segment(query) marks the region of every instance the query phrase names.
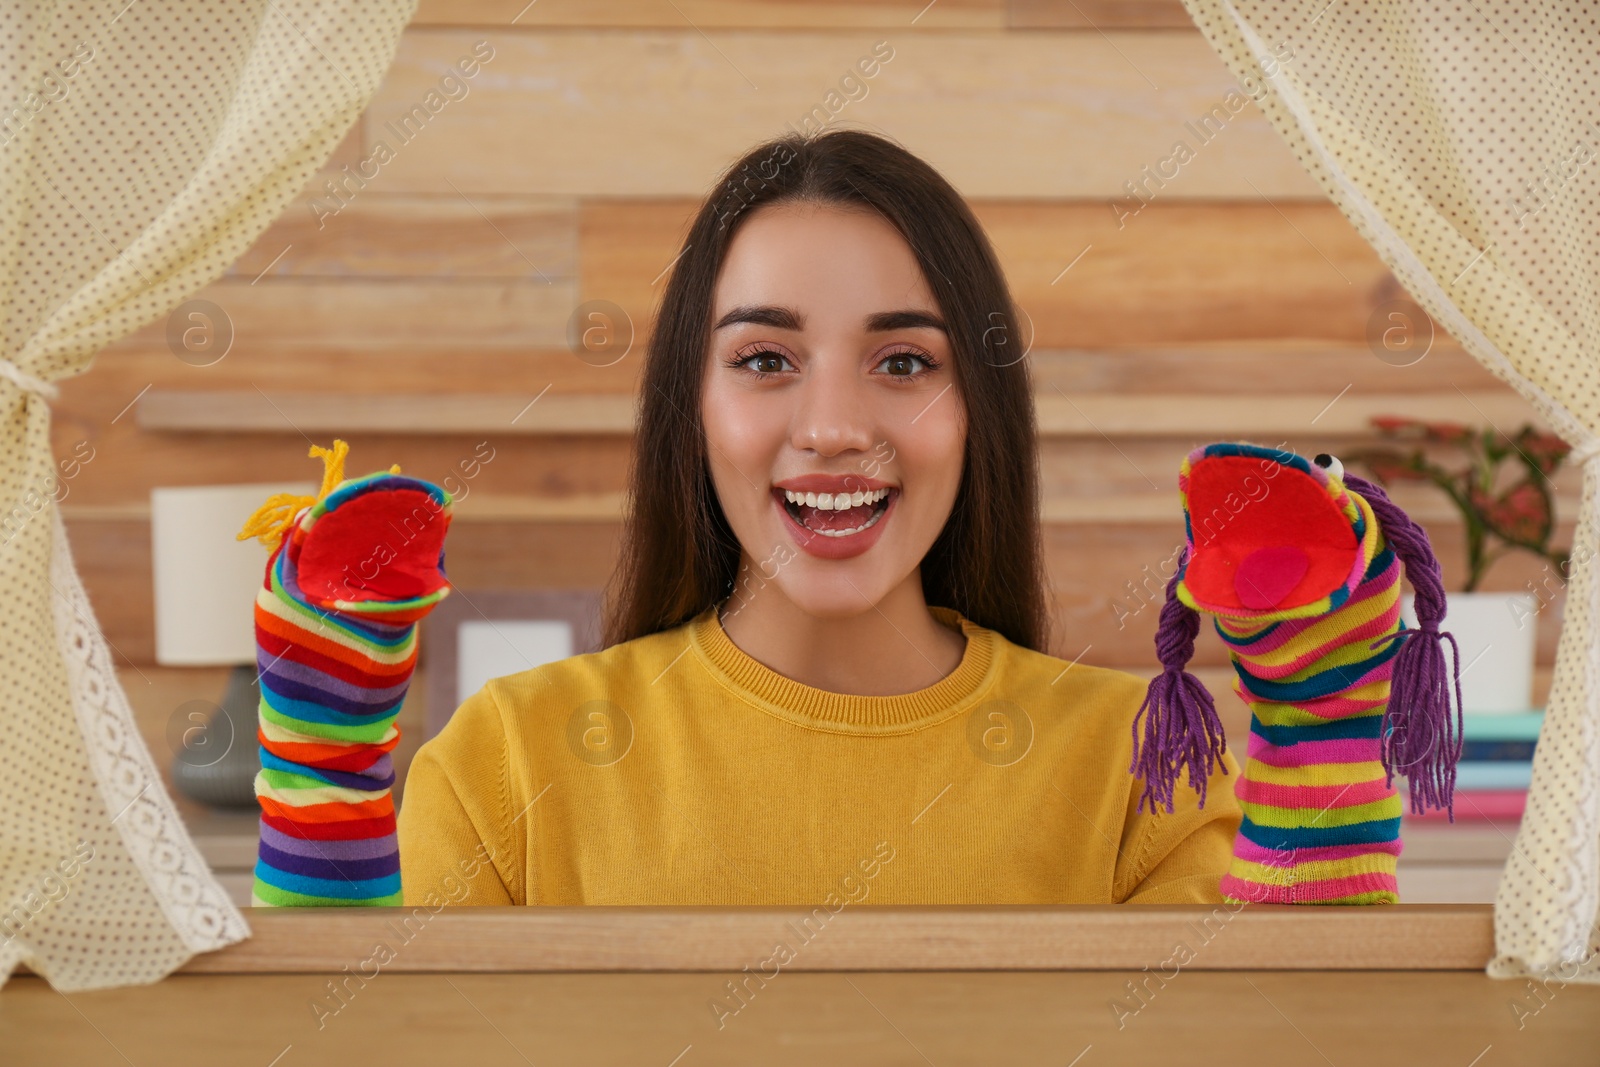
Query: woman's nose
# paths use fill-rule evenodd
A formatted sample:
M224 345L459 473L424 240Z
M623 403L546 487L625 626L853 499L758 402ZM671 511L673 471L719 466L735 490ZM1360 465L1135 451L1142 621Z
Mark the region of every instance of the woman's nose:
M798 449L815 451L821 455L830 456L852 449L867 450L875 443L876 421L868 395L869 385L855 369L853 359L840 358L831 360L825 356L814 359L798 384L791 428L791 443Z

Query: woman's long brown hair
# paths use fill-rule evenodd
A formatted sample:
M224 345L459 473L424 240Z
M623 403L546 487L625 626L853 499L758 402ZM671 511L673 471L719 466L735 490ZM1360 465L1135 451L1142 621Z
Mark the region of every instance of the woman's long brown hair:
M871 209L895 226L910 246L947 324L958 389L968 415L964 467L951 515L920 565L926 603L945 606L1027 648L1047 652L1049 625L1040 539L1037 441L1031 382L1017 316L1002 271L983 230L959 194L933 168L894 142L860 130L838 129L811 136L791 134L758 146L728 168L696 215L666 287L643 370L621 560L608 589L603 643L608 646L678 626L730 595L742 552L721 508L709 472L700 404L716 282L734 232L760 206L792 201Z

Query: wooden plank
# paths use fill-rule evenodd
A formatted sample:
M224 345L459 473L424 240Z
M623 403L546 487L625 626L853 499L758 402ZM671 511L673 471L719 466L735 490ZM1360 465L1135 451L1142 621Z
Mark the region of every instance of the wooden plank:
M1169 344L1099 347L1079 345L1065 348L1035 347L1029 354L1036 393L1058 388L1075 398L1083 393L1154 394L1179 392L1208 399L1217 395L1250 396L1265 400L1282 393L1321 394L1332 398L1348 388L1357 393L1397 395L1465 392L1513 392L1506 383L1445 336L1439 336L1425 356L1405 368L1381 360L1368 345L1281 337L1264 339L1236 338Z
M498 437L476 436L403 437L360 434L340 435L352 445L346 469L353 477L399 464L402 471L445 485L456 497L459 516L479 515L492 498L507 502L503 510L508 516L521 510L520 500L548 501L551 509L565 506L559 502L618 494L625 489L631 441L625 438ZM158 486L254 483L272 480L317 482L323 466L307 454L311 441L285 434L204 435L137 433L99 441L94 457L67 486L63 507L67 516L108 520L148 517L150 490ZM330 445L335 434L317 434L316 443Z
M1122 221L1105 201L972 202L1020 304L1031 318L1034 350L1185 344L1189 347L1324 336L1324 345L1367 346L1367 326L1376 308L1403 294L1377 256L1331 204L1235 201L1202 204L1157 199ZM330 199L307 191L229 272L234 281L424 279L446 283L465 279L568 280L576 271L580 241L583 299L607 299L627 308L641 347L664 285L664 271L677 258L697 203L688 199L588 200L517 196L409 195L360 190L338 214L319 220L308 205ZM445 283L418 296L443 323L456 315L457 290ZM1442 331L1434 330L1435 347L1457 347Z
M671 31L494 35L493 52L462 91L402 137L390 126L439 91L441 73L486 37L476 29L414 29L404 34L394 63L364 116L369 158L391 154L376 180L387 192L512 193L569 196L701 196L724 168L751 146L808 121L852 125L883 132L926 160L970 198L1120 197L1146 166L1172 173L1163 196L1195 198L1279 197L1324 200L1323 195L1199 33L1022 34L1001 32L901 33L890 29L856 33L699 31ZM887 59L870 80L853 73L878 40ZM1189 132L1206 115L1213 115L1213 135ZM1189 156L1174 157L1177 141L1188 140Z
M675 0L670 5L654 0L512 0L421 0L410 26L469 26L477 28L568 28L753 29L851 30L876 28L900 30L997 29L1005 25L1006 0L895 0Z
M839 0L679 0L669 7L656 0L541 0L533 5L524 0L422 0L410 25L497 28L648 28L677 29L686 25L722 29L993 29L1150 30L1194 30L1194 24L1179 0L939 0L935 5L923 0L900 2Z
M1592 1067L1600 988L1575 983L1496 980L1472 971L1205 971L1171 963L1135 971L789 972L770 966L771 944L729 973L617 973L393 974L368 945L315 976L178 974L146 985L61 995L38 977L20 976L7 986L0 1033L10 1065L160 1064L164 1067L211 1067L217 1063L318 1067L346 1067L354 1061L457 1064L641 1064L686 1067L761 1063L765 1067L867 1067L999 1063L1132 1067L1178 1063L1191 1067L1231 1067L1250 1046L1271 1049L1258 1059L1288 1064L1393 1065L1537 1064L1541 1067Z
M1327 346L1368 346L1369 324L1403 294L1380 259L1332 204L1237 201L1201 204L1157 197L1135 215L1119 218L1109 201L1049 200L1009 203L980 198L970 204L994 247L1014 298L1028 319L1024 332L1036 350L1212 345L1315 339ZM623 307L642 331L649 327L664 287L663 273L679 254L696 206L691 200L585 201L580 213L582 299L607 299ZM1436 346L1455 347L1441 328L1433 332ZM1387 365L1392 380L1408 369Z
M1374 316L1403 294L1377 256L1331 204L1234 201L1201 204L1158 198L1121 222L1107 201L972 201L1028 322L1023 329L1037 351L1174 346L1218 348L1243 342L1283 345L1307 337L1328 347L1367 348ZM504 344L521 334L479 328L484 311L463 303L459 282L569 280L579 271L582 300L609 300L626 310L641 355L669 267L678 256L697 203L684 198L608 200L481 195L410 195L363 191L319 229L307 193L252 247L226 280L200 295L218 301L259 277L249 296L271 284L315 278L324 300L342 300L343 284L432 282L392 292L433 322L402 337L383 319L368 323L374 344L452 347ZM363 335L341 322L322 336L292 330L295 342L329 348L362 343ZM284 331L269 315L301 316L301 309L278 304L239 344L269 345ZM166 339L164 322L112 347L124 351ZM351 317L367 314L361 290L350 290ZM1435 348L1457 347L1442 331L1434 329ZM1250 388L1244 375L1234 387Z
M1372 316L1402 293L1375 252L1330 204L1266 202L1254 197L1217 204L1185 203L1167 195L1179 191L1174 184L1140 205L1138 200L1036 204L979 203L974 209L996 249L1015 300L1032 321L1035 346L1047 348L1119 347L1131 344L1180 344L1295 337L1366 346Z
M1206 970L1481 970L1492 954L1492 914L1485 905L1413 905L1314 909L1285 905L1054 906L1050 907L849 907L826 918L826 937L816 936L788 967L799 970L846 971L1132 969L1160 966L1178 941L1197 939L1197 930L1210 929L1213 937L1188 967ZM770 954L774 940L795 939L795 929L816 918L805 908L520 907L416 908L252 909L250 940L190 959L178 972L184 974L321 973L369 955L376 941L394 942L409 916L413 939L389 966L400 973L530 971L735 971Z
M93 609L96 621L111 650L112 662L117 668L155 663L152 550L149 521L67 522L67 534L79 575Z
M349 338L265 340L238 344L220 361L203 367L185 363L161 340L134 337L108 347L97 356L93 372L61 381L62 396L52 410L109 425L115 417L132 426L130 403L145 386L261 389L268 392L304 390L332 383L366 383L386 393L432 394L446 384L459 391L490 392L519 388L534 396L548 385L557 393L634 393L643 359L642 337L625 357L613 363L587 362L567 347L564 331L559 347L463 337L388 343ZM454 315L446 299L454 287L441 283L426 300L442 318ZM324 289L337 289L337 283L323 282Z
M240 278L224 278L202 289L169 315L140 329L111 348L151 347L167 343L169 322L179 322L194 300L207 300L221 309L210 313L217 322L230 323L236 348L296 344L392 347L489 344L555 348L565 344L568 319L576 306L574 281L560 277L543 280L466 279L446 282L357 278L331 285L319 278L266 278L257 283ZM196 359L227 359L233 352L212 358L209 348Z
M1071 30L1195 30L1195 24L1180 0L1007 0L1007 25L1014 30L1060 29Z
M1075 398L1062 393L1036 395L1035 404L1039 435L1061 436L1144 435L1185 437L1197 444L1209 439L1260 439L1314 433L1324 436L1368 434L1371 416L1403 409L1418 418L1467 422L1479 416L1500 424L1525 416L1530 406L1519 396L1499 391L1474 396L1470 394L1411 395L1403 397L1349 393L1340 398L1322 395L1279 394L1268 404L1253 396L1209 397L1204 405L1197 405L1191 395L1158 395L1131 397L1084 393Z
M328 392L267 394L263 391L150 389L135 407L140 428L157 432L290 433L379 432L425 434L573 435L577 434L628 435L634 430L634 398L617 394L525 396L514 394L440 393L433 395ZM1086 392L1073 397L1060 390L1046 390L1034 399L1040 436L1097 438L1105 435L1215 439L1256 439L1314 432L1321 435L1368 435L1372 416L1400 411L1427 420L1513 424L1528 417L1531 408L1520 396L1505 389L1474 394L1457 392L1428 395L1348 394L1337 396L1286 393L1274 395L1269 405L1252 396L1220 395L1199 406L1190 395L1127 396Z
M631 434L633 425L633 398L625 395L551 396L440 393L435 395L325 392L269 394L228 390L151 390L137 403L138 426L146 430L314 434L372 432L427 434L491 433L501 435Z
M228 270L226 276L253 281L261 278L308 277L351 279L394 278L568 280L577 274L577 203L574 199L513 196L409 196L366 191L357 172L351 171L315 180Z
M579 292L583 301L607 300L621 307L646 338L654 322L670 269L682 252L699 203L695 200L659 197L580 202L579 220L580 271Z

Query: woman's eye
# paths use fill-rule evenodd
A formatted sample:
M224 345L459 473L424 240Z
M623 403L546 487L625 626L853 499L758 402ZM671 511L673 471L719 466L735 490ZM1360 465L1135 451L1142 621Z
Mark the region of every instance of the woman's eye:
M765 376L782 372L788 363L787 359L780 353L770 350L760 350L734 359L733 365L746 368L759 376Z
M930 370L939 365L929 357L916 352L900 352L887 355L879 364L891 377L906 378L917 376L916 363Z

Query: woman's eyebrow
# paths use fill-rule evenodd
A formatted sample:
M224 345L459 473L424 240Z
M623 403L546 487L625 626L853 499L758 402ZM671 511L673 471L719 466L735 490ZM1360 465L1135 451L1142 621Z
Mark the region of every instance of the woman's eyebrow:
M713 331L741 323L750 323L788 330L799 331L803 329L804 319L795 309L769 305L739 305L728 312L713 326Z
M793 308L769 305L741 305L732 309L719 319L713 328L713 332L735 324L748 323L795 331L803 331L805 319ZM875 313L867 317L864 324L867 332L883 332L912 328L930 328L947 332L945 324L937 315L918 309L902 309Z
M868 316L865 328L870 332L881 332L912 328L930 328L947 332L945 324L937 315L917 309L904 309L896 311L881 312Z

